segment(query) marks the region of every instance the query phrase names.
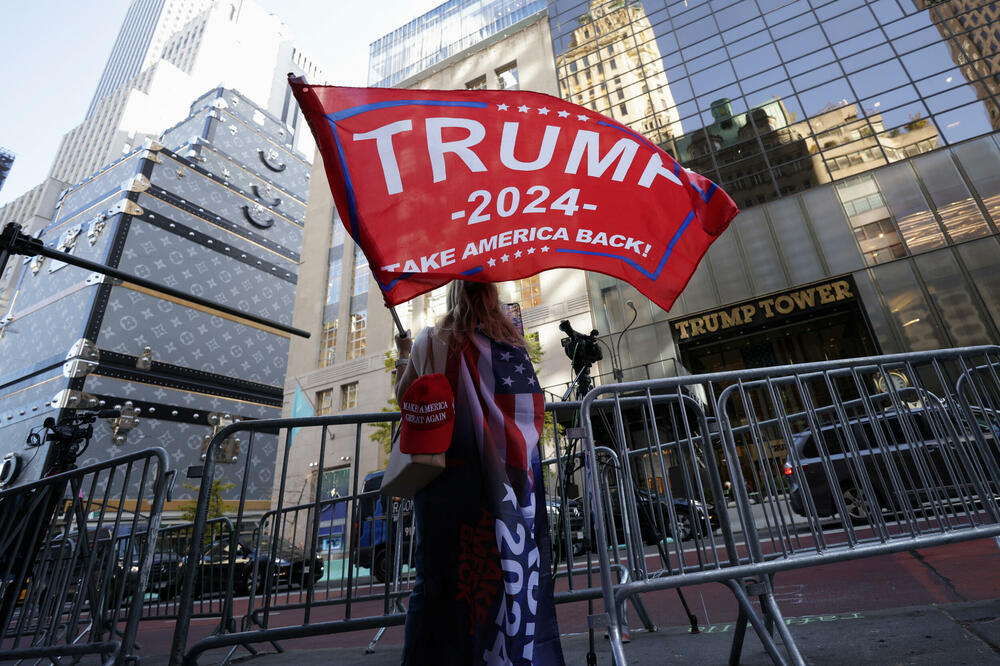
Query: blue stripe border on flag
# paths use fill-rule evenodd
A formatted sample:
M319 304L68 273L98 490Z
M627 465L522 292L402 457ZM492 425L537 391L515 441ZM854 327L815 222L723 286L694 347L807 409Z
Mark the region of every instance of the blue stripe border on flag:
M608 253L560 248L555 249L557 253L568 253L619 259L634 268L644 276L652 281L656 281L677 244L684 233L694 219L694 211L690 211L670 240L664 253L655 270L651 273L627 256Z

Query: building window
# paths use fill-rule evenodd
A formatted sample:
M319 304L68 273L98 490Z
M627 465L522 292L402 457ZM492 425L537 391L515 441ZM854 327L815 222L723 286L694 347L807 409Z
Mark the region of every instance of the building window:
M358 382L350 382L352 383L341 385L341 410L347 410L357 406L358 392Z
M473 90L479 90L486 89L486 76L482 75L470 81L465 84L466 89Z
M619 110L622 115L628 115L628 112L627 103L623 103L619 105Z
M338 320L334 319L323 323L320 339L320 344L319 367L328 367L334 364L335 358L336 340L337 336Z
M521 279L513 281L514 293L514 299L520 306L522 310L540 305L542 301L541 296L540 279L537 274L528 278Z
M352 296L358 296L367 293L369 285L369 269L367 259L359 246L355 246L354 259L354 280L352 292Z
M364 358L366 347L366 336L367 310L351 314L349 337L347 348L347 359L350 360Z
M342 260L338 258L330 262L328 270L328 281L326 297L326 305L331 305L339 302L341 286L342 268Z
M317 406L316 415L323 415L332 414L333 400L333 392L332 388L327 390L319 391L317 394Z
M516 60L494 70L498 79L498 89L503 90L519 90L519 80Z

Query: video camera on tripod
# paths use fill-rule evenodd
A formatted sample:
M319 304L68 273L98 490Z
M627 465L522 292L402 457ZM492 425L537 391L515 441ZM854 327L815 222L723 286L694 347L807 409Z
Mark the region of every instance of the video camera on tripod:
M562 320L558 327L568 336L561 340L564 351L571 361L577 389L577 396L581 399L593 386L590 375L592 364L603 359L603 354L598 342L598 331L595 329L588 335L575 331L568 320ZM568 392L564 399L568 396Z

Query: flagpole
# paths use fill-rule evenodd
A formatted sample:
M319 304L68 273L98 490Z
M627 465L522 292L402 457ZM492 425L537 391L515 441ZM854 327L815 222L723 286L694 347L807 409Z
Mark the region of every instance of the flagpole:
M407 331L403 326L394 306L390 305L389 304L388 308L397 328L400 337L404 339L407 335Z

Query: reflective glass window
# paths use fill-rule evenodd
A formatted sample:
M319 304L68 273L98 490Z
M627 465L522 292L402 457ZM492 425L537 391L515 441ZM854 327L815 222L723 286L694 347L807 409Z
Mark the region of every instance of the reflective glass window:
M863 266L859 249L853 238L844 210L833 188L819 188L801 195L814 235L819 242L820 248L831 274L844 273L859 269Z
M929 194L936 208L942 224L953 242L968 240L988 234L989 228L971 194L961 178L948 152L940 151L913 160L913 165Z
M799 198L792 197L768 203L766 209L778 241L778 248L783 258L793 284L803 284L821 279L824 275L822 263L800 206Z
M997 278L997 259L1000 255L1000 242L995 238L987 238L958 246L957 249L969 274L972 284L979 294L992 318L995 327L1000 329L1000 282ZM996 339L990 342L995 343Z
M737 222L732 226L739 236L753 278L755 290L759 293L776 291L786 288L788 285L763 208L758 206L749 210L744 211L736 218Z
M719 294L722 303L726 303L743 300L751 296L749 275L742 257L739 251L735 234L723 233L711 246L706 256L712 268Z
M980 139L955 146L951 150L958 158L966 175L972 184L992 219L995 224L1000 223L1000 151L992 137L985 137Z
M948 347L948 341L931 313L930 305L921 291L908 261L899 261L872 268L872 274L876 285L883 297L889 310L889 318L896 332L905 342L905 348L916 351Z
M956 143L979 135L989 131L989 117L982 103L977 101L971 104L936 115L935 120L940 132L948 143Z
M867 264L872 265L893 260L905 255L900 237L891 219L890 213L873 177L869 173L842 180L836 184L837 194L847 215L856 241Z
M893 334L893 329L873 285L869 271L860 271L853 274L854 279L860 302L866 313L868 322L877 341L882 353L898 353L903 351L897 339Z
M878 27L875 19L868 7L862 6L853 10L833 16L823 20L823 27L831 42L837 43Z
M978 306L974 301L974 290L961 273L951 249L945 249L922 255L916 259L916 264L930 297L938 308L952 338L951 343L960 346L987 344L994 341L989 334L989 329Z
M876 175L877 181L891 211L906 245L911 252L922 252L944 245L945 238L916 182L913 172L909 164L903 163L879 170Z

